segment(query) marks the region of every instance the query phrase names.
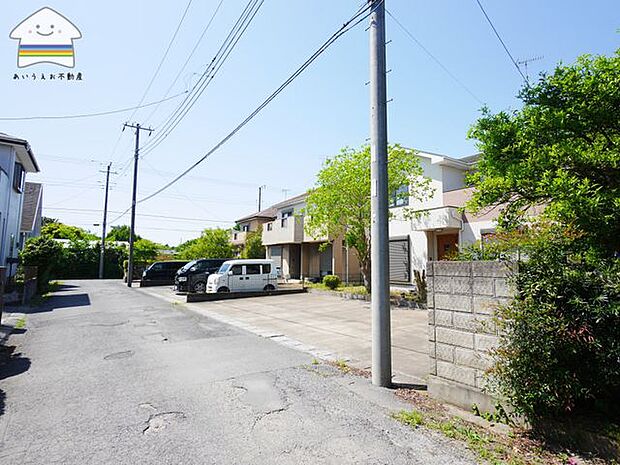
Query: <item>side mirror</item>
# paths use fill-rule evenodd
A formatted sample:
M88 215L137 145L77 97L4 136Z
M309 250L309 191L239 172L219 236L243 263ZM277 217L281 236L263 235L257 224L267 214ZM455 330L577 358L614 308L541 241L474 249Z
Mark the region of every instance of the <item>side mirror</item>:
M192 267L191 267L189 271L192 272L196 271L197 269L198 268L194 266Z
M232 277L233 273L232 271L228 271L227 275L228 274L230 277L231 275Z

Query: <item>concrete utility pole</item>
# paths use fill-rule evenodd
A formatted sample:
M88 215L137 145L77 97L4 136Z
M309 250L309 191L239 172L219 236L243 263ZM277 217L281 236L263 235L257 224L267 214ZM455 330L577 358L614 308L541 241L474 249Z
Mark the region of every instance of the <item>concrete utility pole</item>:
M265 189L266 189L266 185L263 185L258 188L258 211L259 213L262 209L262 190Z
M138 166L140 145L139 140L141 130L149 131L149 136L153 130L149 128L142 128L140 124L131 125L131 124L125 123L124 127L134 128L136 132L134 159L134 171L132 196L131 219L129 243L129 256L128 263L127 286L132 288L133 270L134 239L135 237L135 224L137 189L137 184Z
M389 287L389 242L388 219L388 177L387 160L388 156L387 123L386 57L385 8L384 0L369 0L372 8L370 19L370 98L371 126L370 130L371 146L371 292L372 328L372 381L374 385L386 387L390 386L392 373L391 360L391 333Z
M105 195L102 227L101 246L99 264L99 279L103 279L104 275L104 268L105 246L106 231L107 219L108 195L109 191L109 182L111 165L111 161L107 166L106 175Z

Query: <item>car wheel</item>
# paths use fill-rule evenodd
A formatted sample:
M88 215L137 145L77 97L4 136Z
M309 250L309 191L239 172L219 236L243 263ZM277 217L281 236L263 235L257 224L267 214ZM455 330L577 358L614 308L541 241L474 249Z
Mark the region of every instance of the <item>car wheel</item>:
M274 291L275 289L275 287L273 285L269 284L264 287L264 291Z
M198 281L200 282L195 283L193 287L193 291L197 293L205 293L206 291L206 283L202 281Z
M225 287L222 287L217 290L218 293L228 293L230 292L229 288Z

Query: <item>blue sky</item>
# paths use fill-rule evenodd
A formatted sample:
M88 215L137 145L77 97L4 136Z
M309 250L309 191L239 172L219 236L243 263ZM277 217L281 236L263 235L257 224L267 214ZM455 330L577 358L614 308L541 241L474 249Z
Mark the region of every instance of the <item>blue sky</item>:
M344 146L360 146L368 137L368 40L363 24L343 37L244 130L185 179L159 197L139 205L137 227L139 234L171 245L196 236L206 227L222 226L255 210L258 185L266 185L264 205L279 201L285 196L300 193L312 185L323 160ZM96 112L131 107L139 102L188 3L184 2L117 1L95 2L52 0L46 3L24 0L4 3L0 24L5 33L0 43L1 116L51 115ZM268 0L216 79L172 135L140 163L139 198L149 194L201 156L231 130L265 98L360 6L360 0ZM131 157L133 138L126 130L118 143L121 125L131 115L127 113L81 120L0 122L0 131L30 140L43 172L29 179L44 182L45 214L98 232L92 224L101 222L103 166L110 159L119 172ZM476 152L474 142L466 139L467 130L477 118L481 104L450 77L388 18L389 98L389 141L459 158ZM520 107L516 95L523 82L473 0L430 2L418 0L386 0L387 7L477 98L495 111ZM615 0L578 1L483 0L483 4L516 59L544 56L529 66L530 77L561 62L572 63L579 54L612 54L620 42L620 4ZM79 27L84 37L76 42L76 72L83 72L84 82L15 81L17 42L8 38L10 30L24 18L45 5L65 15ZM194 0L176 42L144 102L161 100L220 0ZM209 61L247 2L243 0L224 0L213 25L172 93L182 92ZM109 210L121 211L129 207L131 179L126 169L123 176L114 176ZM164 102L150 120L151 108L139 110L132 120L158 128L178 101ZM30 73L64 71L55 65L36 65L26 69ZM141 215L173 216L187 219L173 220ZM115 224L129 223L128 215Z

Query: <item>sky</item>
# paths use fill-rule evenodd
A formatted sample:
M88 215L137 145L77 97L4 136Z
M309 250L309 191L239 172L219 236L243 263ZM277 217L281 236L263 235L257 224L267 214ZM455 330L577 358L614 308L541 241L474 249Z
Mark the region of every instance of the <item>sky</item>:
M366 143L369 134L368 39L365 22L343 36L245 128L186 177L165 192L137 206L136 231L142 236L171 246L198 236L205 227L231 227L234 220L257 210L258 187L263 185L263 207L311 188L324 160L346 146L358 147ZM47 3L25 0L3 3L0 19L0 61L1 117L64 115L104 112L138 105L162 58L189 1L157 2L143 0L94 2L51 0ZM484 104L493 112L520 108L517 95L523 81L474 0L385 0L388 11L448 70L449 74L387 16L388 57L389 141L410 147L458 158L476 153L475 141L466 139ZM139 161L138 198L146 197L200 158L242 121L362 5L360 0L266 0L236 48L200 99L169 137ZM100 233L104 195L102 170L112 161L109 220L115 225L129 224L129 215L116 219L131 203L133 132L121 130L124 122L139 123L157 131L182 100L183 96L137 111L83 119L0 121L0 131L29 140L42 171L26 180L44 183L44 215ZM560 63L572 63L580 54L613 54L620 44L620 2L616 0L480 0L516 60L542 57L527 66L531 80ZM83 37L75 41L76 67L70 70L49 63L17 69L17 41L9 38L10 31L25 18L46 5L64 15L78 27ZM162 100L221 0L192 0L187 16L143 103ZM245 7L247 0L223 0L210 28L169 96L181 93L194 84ZM82 73L83 81L13 80L14 74L69 72ZM141 141L147 145L150 136L142 132Z

